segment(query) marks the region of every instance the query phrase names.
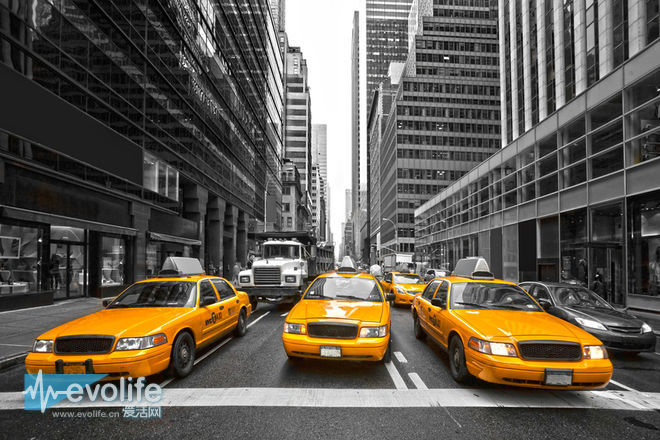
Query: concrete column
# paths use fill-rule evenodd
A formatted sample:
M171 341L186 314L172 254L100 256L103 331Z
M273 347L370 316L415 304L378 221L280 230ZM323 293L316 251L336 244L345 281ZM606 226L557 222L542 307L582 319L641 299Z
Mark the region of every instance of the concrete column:
M539 117L539 122L548 116L547 100L547 91L546 87L547 81L547 59L545 33L546 29L545 24L545 4L543 0L536 0L536 12L537 34L537 52L538 74Z
M505 33L509 31L504 28L504 14L505 14L503 2L499 0L498 5L498 18L499 40L499 48L500 85L501 131L501 143L503 147L507 145L508 129L507 125L506 90L506 74L508 55L504 52L505 44ZM381 219L380 214L377 218ZM379 208L380 210L380 204L378 204Z
M586 56L586 9L585 0L574 0L574 26L573 30L574 34L574 46L575 54L574 58L575 80L575 86L576 96L585 91L587 87Z
M248 223L249 219L247 214L241 210L238 214L238 218L236 232L236 258L244 267L247 262L248 236Z
M203 268L205 265L204 259L205 251L205 233L204 229L206 212L207 212L208 192L205 188L195 184L184 186L183 197L183 217L197 223L198 227L198 238L202 243L199 250L199 257Z
M646 2L640 1L632 1L628 1L628 24L629 46L629 57L631 58L645 47L647 38L647 11Z
M147 278L146 267L146 259L147 233L149 226L149 222L151 211L149 207L134 201L131 206L132 227L137 230L137 236L135 236L133 257L134 263L134 281L139 281Z
M207 268L211 265L221 272L224 266L224 253L223 238L226 203L221 199L217 197L212 197L207 204L207 226L205 238L206 253L208 257L208 261L206 262Z
M602 0L598 2L598 37L599 65L599 77L602 78L613 70L613 38L612 27L613 23L612 12L612 0Z
M513 140L517 139L520 134L519 131L519 121L518 116L519 106L524 106L524 102L518 102L518 88L523 87L522 83L523 79L518 77L517 65L518 59L517 53L516 24L516 1L509 1L509 21L510 43L510 53L508 54L510 58L509 67L511 74L511 86L512 94L511 98L512 106L512 122Z
M529 38L530 34L529 5L529 1L522 1L521 9L523 38L523 60L524 98L525 118L525 128L526 130L531 128L533 124L532 119L532 87L538 87L538 83L533 85L532 80L530 42Z
M236 261L237 226L238 214L239 210L236 206L227 205L225 212L224 222L223 245L224 250L223 253L223 274L225 278L231 279L232 272L232 268Z

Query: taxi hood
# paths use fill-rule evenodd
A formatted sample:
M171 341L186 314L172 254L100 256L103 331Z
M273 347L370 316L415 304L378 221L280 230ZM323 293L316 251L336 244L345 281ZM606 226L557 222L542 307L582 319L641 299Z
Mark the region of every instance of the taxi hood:
M107 309L79 318L57 327L41 335L41 339L54 339L60 336L85 335L111 335L118 338L125 337L137 337L150 335L158 332L169 323L193 311L193 308L158 307L146 307L142 308L127 308Z
M426 284L402 284L398 283L396 285L401 287L407 291L422 291L426 288Z
M381 302L357 301L321 300L301 300L292 310L287 317L293 320L326 319L341 319L365 322L380 322L383 312L383 307L385 303Z
M519 311L507 310L460 310L453 309L452 313L477 332L485 337L507 337L530 336L547 338L554 337L571 340L582 339L593 339L592 336L571 324L544 312Z

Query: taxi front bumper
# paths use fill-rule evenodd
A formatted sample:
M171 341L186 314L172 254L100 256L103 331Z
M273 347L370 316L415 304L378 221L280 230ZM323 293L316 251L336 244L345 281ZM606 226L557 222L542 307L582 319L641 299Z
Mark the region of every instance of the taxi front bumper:
M487 382L526 387L549 389L565 389L569 390L602 388L606 386L612 375L613 368L609 359L582 360L573 362L563 361L529 361L519 358L486 355L466 348L466 365L469 372L474 376ZM545 369L563 369L572 371L572 384L568 386L545 385Z
M25 361L25 366L28 374L38 374L40 370L44 374L60 374L74 371L78 374L86 373L101 374L107 374L106 380L115 380L121 377L144 377L153 375L161 372L168 368L170 362L171 344L166 344L161 346L139 351L115 351L103 354L78 354L74 355L50 353L39 353L33 352L29 353Z
M408 294L404 295L400 293L396 292L395 295L394 305L411 305L413 302L415 296L411 294Z
M283 346L288 356L323 359L380 361L386 353L390 336L389 334L382 338L357 338L348 340L342 339L320 338L313 338L306 335L283 333ZM341 347L341 357L336 358L328 357L321 357L320 352L321 346Z

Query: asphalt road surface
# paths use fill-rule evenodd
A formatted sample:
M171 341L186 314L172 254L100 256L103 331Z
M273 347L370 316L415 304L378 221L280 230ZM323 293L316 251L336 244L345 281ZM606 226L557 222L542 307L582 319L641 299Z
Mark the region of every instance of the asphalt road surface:
M43 412L21 410L24 368L20 365L0 372L0 438L135 438L186 439L220 438L309 439L342 438L357 439L480 438L660 439L660 353L648 353L635 356L613 356L615 368L613 380L604 390L581 392L531 390L489 384L475 380L467 385L459 385L450 377L447 355L432 342L415 340L409 308L393 309L392 327L394 356L391 364L336 361L288 360L281 343L282 322L289 308L261 304L250 319L248 334L243 338L227 337L197 355L197 364L189 377L173 380L164 376L152 377L149 381L163 385L162 418L144 419L124 418L119 407L54 407Z

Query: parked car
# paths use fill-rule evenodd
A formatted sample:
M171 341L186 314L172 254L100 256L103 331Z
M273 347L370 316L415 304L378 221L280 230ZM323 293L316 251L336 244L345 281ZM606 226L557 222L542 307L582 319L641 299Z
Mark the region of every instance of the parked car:
M429 268L427 270L424 275L424 279L427 283L431 281L433 279L438 277L442 277L449 276L450 274L450 270Z
M585 330L601 340L608 349L629 352L638 352L655 351L656 337L651 327L640 319L624 311L618 310L595 293L582 286L566 283L530 282L525 282L518 284L530 294L551 314L567 321Z

